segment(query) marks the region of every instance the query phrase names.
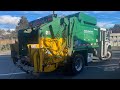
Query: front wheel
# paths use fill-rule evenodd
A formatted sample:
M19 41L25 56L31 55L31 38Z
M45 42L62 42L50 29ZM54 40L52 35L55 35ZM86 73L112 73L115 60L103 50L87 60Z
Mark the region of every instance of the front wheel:
M106 57L102 58L98 58L101 60L111 60L112 58L112 51L113 50L109 49L108 48Z
M108 49L106 58L107 60L111 60L112 56L112 50Z

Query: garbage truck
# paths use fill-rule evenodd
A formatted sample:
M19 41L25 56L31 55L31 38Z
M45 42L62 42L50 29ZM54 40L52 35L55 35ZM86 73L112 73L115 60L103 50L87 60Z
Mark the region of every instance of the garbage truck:
M14 64L15 64L24 71L28 73L33 73L50 72L54 71L60 67L64 67L64 71L67 73L75 75L79 73L83 70L84 66L87 66L89 62L93 61L93 56L97 57L101 60L111 60L112 55L110 42L109 39L109 35L108 31L104 28L101 28L97 26L97 19L82 12L78 12L80 13L77 13L62 17L60 17L56 14L52 14L33 21L29 22L29 27L26 28L18 31L18 41L15 43L11 45L11 56L13 60Z

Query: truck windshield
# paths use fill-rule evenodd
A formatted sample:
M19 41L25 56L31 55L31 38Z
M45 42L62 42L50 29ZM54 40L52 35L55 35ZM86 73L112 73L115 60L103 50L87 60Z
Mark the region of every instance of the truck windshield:
M110 35L109 31L106 31L106 40L110 40Z

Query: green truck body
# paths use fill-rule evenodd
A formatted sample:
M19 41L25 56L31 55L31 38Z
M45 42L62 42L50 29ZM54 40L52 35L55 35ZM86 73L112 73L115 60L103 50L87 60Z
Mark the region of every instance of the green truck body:
M69 42L72 41L73 41L74 46L74 50L88 49L91 48L99 47L98 43L99 35L99 28L96 26L97 22L96 18L90 16L83 13L75 13L77 14L69 15L64 17L64 21L68 27L69 28L69 32L66 32L66 38L69 38ZM35 30L27 29L23 30L19 30L18 35L19 40L20 38L19 43L20 41L19 45L20 54L24 54L25 53L27 49L23 50L23 53L22 50L22 46L27 47L26 45L29 43L34 43L32 42L28 42L31 41L36 41L37 44L37 39L40 35L40 33L42 33L44 37L46 33L46 31L50 30L49 29L50 24L51 25L53 30L54 36L57 36L59 32L59 37L62 37L62 30L66 27L62 27L60 24L61 18L56 16L54 17L53 15L49 15L49 16L44 17L40 19L33 21L29 23L31 27L40 26L40 28ZM46 37L52 37L51 35L47 35ZM39 31L39 35L37 34ZM74 23L74 27L73 25ZM34 40L33 39L34 36ZM73 38L70 38L71 37Z

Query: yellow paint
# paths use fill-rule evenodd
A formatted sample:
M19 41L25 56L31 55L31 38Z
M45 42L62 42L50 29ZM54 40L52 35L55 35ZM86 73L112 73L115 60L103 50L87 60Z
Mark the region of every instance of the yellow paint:
M44 38L40 38L39 40L39 44L28 44L28 46L29 54L34 66L34 71L37 72L49 72L53 71L58 67L59 63L59 62L64 61L67 55L67 51L68 51L66 47L66 43L65 40L61 39L63 38L58 39ZM45 65L44 67L42 66Z
M37 58L38 53L36 51L34 55L33 54L34 62L34 72L38 72L38 67L37 63L38 57Z
M56 68L54 63L53 65L50 65L49 67L49 65L44 68L44 72L50 72L55 70Z
M39 51L40 55L40 69L39 67L41 73L42 71L43 73L43 66L44 54L44 49L42 48L41 47Z
M39 44L28 44L27 47L28 45L28 50L30 59L33 64L34 64L34 59L33 61L34 58L33 57L36 52L37 49L39 49Z

